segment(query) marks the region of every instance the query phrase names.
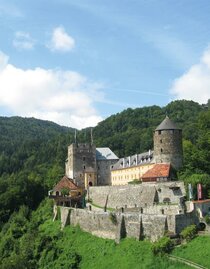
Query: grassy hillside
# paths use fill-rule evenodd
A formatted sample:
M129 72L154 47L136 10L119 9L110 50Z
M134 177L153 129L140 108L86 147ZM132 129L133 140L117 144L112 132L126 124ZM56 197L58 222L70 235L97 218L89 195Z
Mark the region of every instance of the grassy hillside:
M49 200L43 203L30 217L26 208L22 208L19 212L13 215L8 226L7 224L0 234L0 269L10 269L14 268L19 269L37 269L35 268L44 269L52 268L57 269L75 269L79 268L84 269L117 269L156 269L158 268L177 269L175 268L186 269L190 267L169 260L165 257L153 257L151 250L151 243L146 241L137 241L133 239L125 239L118 245L112 240L107 240L98 238L82 231L77 227L66 227L62 232L60 229L60 222L52 222L52 208Z
M195 238L195 239L187 244L175 249L173 252L173 255L190 260L203 266L207 268L210 268L210 261L209 257L210 249L210 236L202 236Z

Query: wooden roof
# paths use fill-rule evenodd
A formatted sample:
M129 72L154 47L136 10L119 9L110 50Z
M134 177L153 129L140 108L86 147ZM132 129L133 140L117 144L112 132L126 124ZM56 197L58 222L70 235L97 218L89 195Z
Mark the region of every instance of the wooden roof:
M170 173L170 164L168 163L163 164L161 163L162 164L157 164L152 167L154 168L149 169L142 177L142 179L151 178L152 178L169 177Z
M62 189L66 188L70 190L77 190L78 188L78 186L74 183L72 179L70 179L66 176L64 176L56 185L53 189L55 191L60 191Z

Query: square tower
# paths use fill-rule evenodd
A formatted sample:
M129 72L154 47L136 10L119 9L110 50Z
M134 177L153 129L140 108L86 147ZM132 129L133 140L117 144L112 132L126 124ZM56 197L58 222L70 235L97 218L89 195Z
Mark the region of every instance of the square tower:
M87 183L86 184L84 183L88 180L86 178L88 177L90 181L89 183L93 185L97 184L95 179L94 174L96 174L96 149L95 145L88 143L72 143L68 148L68 157L66 161L65 170L66 176L69 178L73 179L75 183L79 186L84 187L86 187ZM91 170L91 175L87 175Z

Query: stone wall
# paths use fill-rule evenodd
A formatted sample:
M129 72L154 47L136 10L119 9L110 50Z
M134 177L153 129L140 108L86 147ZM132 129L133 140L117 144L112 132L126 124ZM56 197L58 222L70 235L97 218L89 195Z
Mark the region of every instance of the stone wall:
M106 159L108 160L97 160L97 167L98 179L97 184L102 186L103 185L111 185L111 171L110 169L111 165L115 164L118 160L112 160Z
M174 215L182 213L184 213L184 209L182 208L178 205L163 204L159 205L158 204L154 204L153 206L140 207L130 208L123 208L123 212L128 213L135 213L133 212L139 213L153 215L161 215L159 214L166 215ZM120 208L116 211L122 212L122 208Z
M137 240L145 238L154 241L163 236L166 229L166 215L153 215L124 213L120 214L114 214L114 218L116 218L116 223L112 220L111 213L107 212L91 211L80 209L61 207L61 216L62 228L69 224L74 226L79 225L82 230L89 232L94 235L104 238L118 240L122 237L136 238Z
M100 211L92 211L81 209L61 207L61 216L62 228L69 224L74 226L79 225L81 229L99 237L111 239L118 241L123 237L129 237L134 238L138 240L143 239L148 239L152 241L156 241L157 240L164 235L167 230L174 234L179 233L186 227L192 224L198 224L198 220L194 213L170 215L158 214L159 215L145 214L138 213L136 212L112 213Z
M92 145L88 143L82 143L77 144L73 143L68 148L68 158L66 162L66 173L67 177L74 179L75 179L78 186L84 187L84 173L90 170L91 172L96 171L96 149L95 145Z
M167 182L163 183L145 183L137 185L113 186L109 186L93 187L89 188L89 196L95 204L104 207L106 203L106 200L108 200L107 207L113 208L126 207L130 208L135 207L140 207L151 206L155 203L163 203L165 198L169 198L172 204L180 204L180 199L185 195L185 191L183 182ZM172 189L171 186L180 187L177 189Z
M181 168L182 166L183 160L182 139L182 134L181 130L158 130L154 132L154 139L153 137L154 143L154 154L155 162L158 163L171 163L172 166L177 170Z

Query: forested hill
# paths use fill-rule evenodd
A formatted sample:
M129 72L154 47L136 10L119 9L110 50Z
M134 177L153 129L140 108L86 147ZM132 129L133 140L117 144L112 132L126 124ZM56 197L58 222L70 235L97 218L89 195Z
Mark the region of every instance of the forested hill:
M198 121L200 113L207 110L207 106L201 105L192 101L180 100L182 101L176 101L169 103L166 107L153 106L133 109L129 108L120 113L112 116L101 122L94 130L94 136L96 144L102 146L110 146L120 157L145 151L153 148L153 132L155 129L165 117L167 115L183 129L183 137L193 142L194 143L198 137Z
M12 118L0 117L0 223L7 221L13 211L18 209L23 204L27 205L30 209L34 209L47 194L47 192L60 178L64 173L64 165L67 154L67 146L74 141L74 131L72 128L62 127L52 122L39 120L32 118L10 117ZM191 176L195 173L210 174L210 111L208 105L203 105L190 101L175 101L162 108L157 106L153 106L134 109L128 109L110 117L98 124L93 130L94 142L99 147L110 147L119 157L142 152L153 148L153 131L167 115L179 125L183 129L184 145L185 165L182 174ZM90 141L90 129L88 128L78 132L78 142L86 142Z
M46 201L40 202L47 196L47 192L64 175L64 166L67 153L67 146L74 141L74 129L60 126L51 122L25 118L15 117L8 118L0 116L0 269L25 268L31 269L44 268L64 268L63 264L69 264L68 268L81 268L72 264L79 264L81 258L86 260L85 255L80 257L71 245L71 241L63 240L68 237L62 234L57 226L50 220L52 209ZM179 172L179 179L183 179L187 183L191 182L196 193L196 183L202 183L204 192L204 198L210 198L210 106L202 105L189 101L175 101L162 108L155 106L126 110L110 117L100 123L93 130L94 141L96 145L109 147L120 156L138 153L153 148L153 131L167 115L183 129L183 143L185 164L183 170ZM78 132L78 142L90 142L90 127ZM72 241L87 252L83 241L87 241L84 236L80 244L76 239ZM131 249L137 248L130 242L125 253ZM73 231L69 236L73 238L81 233ZM150 267L146 266L141 268L164 268L158 265ZM94 258L88 254L89 260L94 263ZM147 252L140 257L144 260ZM109 249L113 253L113 246ZM76 250L81 254L81 250Z
M7 221L13 211L18 209L23 204L27 205L30 209L34 209L46 195L48 189L64 174L64 163L66 156L67 145L72 142L74 130L70 128L60 126L52 122L39 120L32 118L10 117L0 117L0 225L6 221Z

